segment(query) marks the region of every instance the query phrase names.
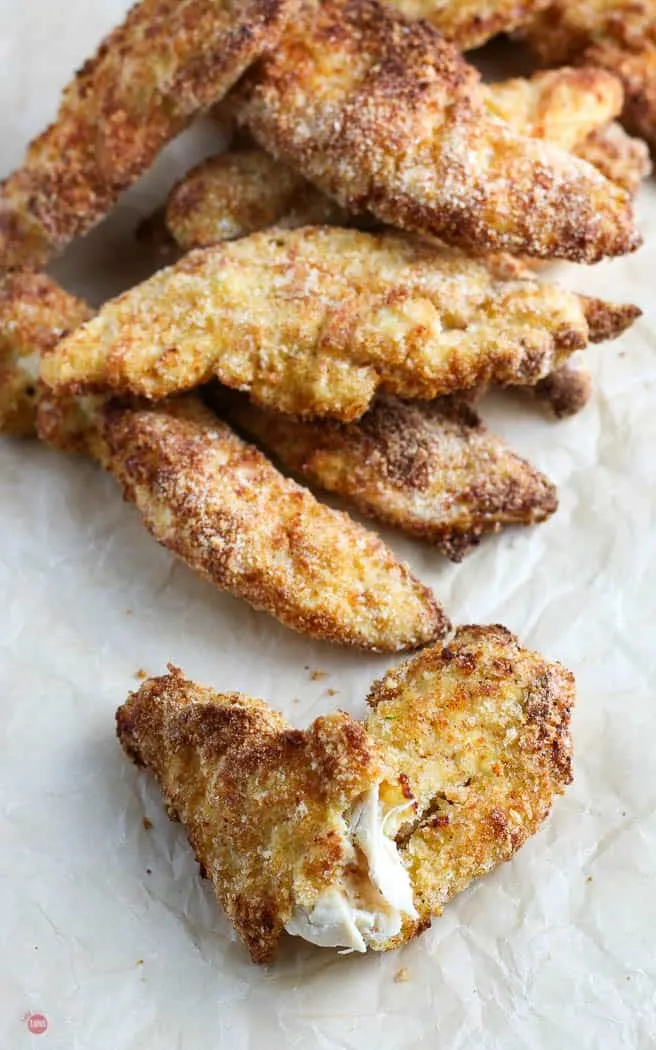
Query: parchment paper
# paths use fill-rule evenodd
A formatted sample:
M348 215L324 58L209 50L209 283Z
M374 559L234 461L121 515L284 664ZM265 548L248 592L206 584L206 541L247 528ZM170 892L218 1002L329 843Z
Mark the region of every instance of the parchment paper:
M0 1046L117 1050L330 1048L523 1050L656 1047L656 774L654 709L656 582L656 331L652 301L656 266L656 192L653 183L641 193L640 214L648 245L633 257L590 269L560 266L557 277L583 290L639 303L646 316L626 338L589 351L595 379L594 401L577 419L554 425L507 395L486 405L485 416L560 485L561 509L548 525L490 540L459 567L391 532L384 535L441 597L454 622L501 622L576 672L580 697L574 721L576 781L541 832L510 863L460 897L421 939L398 954L344 957L290 940L275 968L252 967L199 875L181 829L167 821L155 787L126 761L114 739L113 714L142 669L155 674L171 659L200 681L265 697L300 725L336 705L360 715L368 686L392 661L314 644L197 579L146 535L133 508L123 504L114 481L92 466L29 443L0 441L0 618L2 719L0 733ZM57 4L40 0L0 0L0 132L2 170L19 161L25 142L53 115L60 86L127 6L119 0ZM55 274L97 302L148 272L128 234L177 173L216 143L216 132L206 127L169 149L152 176L126 199L112 219L57 265Z

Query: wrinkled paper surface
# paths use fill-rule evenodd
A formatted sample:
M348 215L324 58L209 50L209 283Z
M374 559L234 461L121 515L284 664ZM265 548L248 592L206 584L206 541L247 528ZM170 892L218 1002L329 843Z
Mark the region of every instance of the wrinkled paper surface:
M458 898L425 936L399 953L343 957L289 940L274 968L254 968L202 882L180 826L169 823L154 785L127 762L114 739L113 710L137 684L137 670L158 673L172 660L199 681L267 698L299 726L336 705L362 716L368 686L392 661L311 642L204 583L151 540L111 479L93 466L29 443L0 441L0 620L2 721L0 731L0 1046L116 1050L221 1047L233 1050L324 1048L531 1050L535 1048L646 1048L656 1046L656 781L655 736L656 492L656 189L653 182L642 191L639 208L647 245L635 256L589 269L560 265L553 273L580 290L638 302L646 316L622 340L589 350L596 392L588 409L572 420L555 425L519 399L500 394L485 405L485 417L560 485L561 510L547 525L488 540L460 566L451 565L428 548L386 531L385 538L437 592L454 622L503 622L531 645L576 671L579 696L574 722L576 780L543 829L511 862ZM59 87L126 7L122 0L70 1L64 6L37 0L0 0L0 130L2 174L19 161L26 141L54 115ZM53 272L71 288L99 302L149 272L130 237L138 215L159 204L170 180L217 144L217 132L207 125L168 149L154 173L124 199L113 218L58 262Z

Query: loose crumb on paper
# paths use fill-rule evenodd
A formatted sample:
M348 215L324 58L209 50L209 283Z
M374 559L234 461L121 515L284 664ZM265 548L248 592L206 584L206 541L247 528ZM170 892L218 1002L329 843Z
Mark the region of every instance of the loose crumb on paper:
M410 970L406 967L402 967L396 971L394 975L394 983L407 983L410 979Z
M317 681L321 680L326 677L328 673L324 671L318 670L311 670L311 678L313 681Z
M148 676L148 674L142 667L134 672L134 678L141 681L145 680Z
M326 691L327 695L330 697L337 695L337 690L336 690L332 688L328 688Z
M142 822L144 830L149 831L153 826L152 822L148 817L144 816Z

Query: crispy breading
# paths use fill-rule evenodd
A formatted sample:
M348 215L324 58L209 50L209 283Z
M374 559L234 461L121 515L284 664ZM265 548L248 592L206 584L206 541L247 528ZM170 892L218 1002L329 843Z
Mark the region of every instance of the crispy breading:
M395 934L371 939L366 946L382 951L398 946L424 930L454 895L510 857L543 822L554 798L571 780L570 712L574 701L574 678L564 668L524 649L504 627L461 627L449 645L426 650L373 685L368 699L373 710L364 725L341 713L320 717L305 731L294 730L263 702L235 694L219 694L188 681L172 667L169 675L146 681L117 711L117 735L128 756L157 777L170 817L182 821L201 867L212 881L216 895L256 962L271 961L284 928L299 933L292 920L299 908L310 915L324 893L336 893L347 907L355 868L360 908L369 908L373 882L382 893L374 867L354 831L354 812L373 787L377 790L378 818L405 878L410 877L416 915L406 912Z
M598 66L609 70L622 80L625 92L623 119L628 129L646 139L656 149L656 0L555 0L545 13L536 15L523 33L540 59L548 65L575 61L582 64Z
M394 233L373 234L320 226L292 231L268 230L237 241L194 252L103 307L97 316L56 347L41 363L44 382L59 391L113 391L158 399L217 377L224 385L247 391L254 402L280 411L306 416L328 415L348 422L363 415L379 386L402 397L427 399L484 382L534 384L587 342L589 331L583 299L564 289L534 280L505 280L495 275L495 265Z
M328 197L287 166L277 162L262 150L256 147L226 153L211 158L189 172L172 191L166 207L166 226L184 251L245 236L263 228L274 225L290 228L316 224L345 225L348 221L348 213Z
M51 349L61 337L91 316L91 311L86 305L68 294L54 282L43 274L31 271L0 274L0 432L14 436L30 436L34 434L40 354Z
M446 38L463 51L479 47L492 37L500 33L509 32L520 26L549 4L550 0L385 0L385 4L410 20L423 19L430 23Z
M362 795L384 778L384 764L360 723L341 712L317 718L305 731L293 730L282 716L262 702L236 694L219 694L186 680L172 668L170 675L146 681L117 711L117 734L129 756L156 776L170 816L184 823L190 843L219 900L256 963L272 959L285 926L299 906L310 911L323 891L344 881L355 859L344 827L349 813Z
M634 249L640 244L628 195L578 159L555 146L517 134L487 110L477 72L426 22L409 23L370 0L304 0L304 16L290 26L276 51L261 61L243 80L244 105L239 114L259 143L277 160L286 163L355 214L369 211L384 222L476 252L502 251L591 262Z
M4 266L39 265L76 236L84 233L109 211L121 191L133 183L149 167L162 147L188 124L195 114L208 108L228 91L249 64L277 41L297 0L142 0L131 9L123 23L110 34L65 90L56 121L29 146L24 164L5 181L0 190L0 254Z
M642 181L651 174L652 168L648 146L643 140L629 135L618 122L612 121L604 127L591 133L583 143L574 150L578 156L595 166L609 179L624 187L632 196L636 194Z
M449 624L430 591L418 581L377 536L344 514L317 502L308 490L280 474L262 453L243 441L194 396L170 401L154 408L100 402L92 405L86 425L80 425L80 405L67 399L45 399L40 410L40 434L61 448L77 448L84 437L88 450L119 482L127 499L136 505L149 532L202 577L282 621L286 626L317 638L380 652L414 648L444 634Z
M484 85L482 89L486 104L491 112L508 123L516 132L549 141L571 151L588 137L590 133L604 126L621 112L623 100L623 88L618 78L601 69L583 68L564 68L536 73L529 78L520 77Z
M510 858L547 816L553 799L572 781L569 721L575 695L574 677L563 667L521 647L515 637L503 627L462 626L447 646L428 649L389 673L373 687L368 700L374 711L364 725L393 771L402 774L418 805L416 822L397 836L413 885L420 926L440 914L445 903L479 877Z
M325 420L307 422L257 409L242 398L227 398L219 407L222 415L271 453L277 462L310 485L340 495L355 505L360 511L437 546L448 558L458 561L489 532L497 532L506 524L533 524L544 520L557 509L556 487L487 429L470 407L454 399L439 399L433 402L406 402L382 394L358 422L345 425Z
M592 386L590 374L584 365L568 361L542 380L531 389L537 401L543 405L558 419L569 417L579 412L587 403L591 395Z
M251 146L214 156L188 172L173 189L166 208L165 225L184 251L247 235L271 225L293 228L310 224L348 225L356 219L286 164L274 160L266 151ZM633 193L648 170L644 144L625 135L617 124L613 131L609 123L621 111L623 92L620 80L603 70L573 68L535 74L532 78L518 78L483 86L483 98L490 112L509 123L515 132L549 141L592 162L607 176Z

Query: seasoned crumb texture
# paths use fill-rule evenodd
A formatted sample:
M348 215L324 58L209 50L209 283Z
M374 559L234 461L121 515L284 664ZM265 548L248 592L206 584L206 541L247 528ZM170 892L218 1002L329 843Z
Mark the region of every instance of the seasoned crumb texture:
M567 362L537 384L532 390L537 401L541 404L553 415L557 418L566 418L579 412L587 403L591 395L591 377L585 366L580 363L573 363Z
M478 47L497 34L514 30L549 5L550 0L385 0L385 5L411 20L423 19L430 23L445 37L463 51Z
M304 731L293 730L280 714L262 702L236 693L220 694L187 681L173 668L167 676L148 680L118 709L116 718L118 738L129 757L152 772L160 785L170 816L182 822L202 869L211 880L217 897L256 962L270 962L287 921L297 905L311 909L321 891L341 880L347 861L342 820L359 795L381 780L383 769L380 758L361 725L342 712L320 717Z
M561 793L571 780L570 713L576 696L573 676L560 665L521 647L515 637L503 627L461 626L448 646L428 649L394 670L373 686L368 700L373 710L366 724L367 733L394 772L402 772L418 804L415 823L400 829L398 841L403 845L405 862L413 882L420 929L473 880L510 858L537 829L549 812L553 797Z
M293 231L269 230L238 241L190 253L178 263L106 305L94 319L63 342L42 362L42 378L58 391L115 391L158 399L217 377L225 385L248 392L255 403L287 413L352 421L365 413L378 387L402 397L428 399L485 382L532 385L588 342L584 301L572 292L534 279L504 280L493 264L392 233L374 234L335 228L304 228Z
M185 251L244 236L273 225L293 228L308 225L340 225L348 222L348 214L332 200L287 166L277 162L262 150L255 148L237 150L211 158L188 173L172 191L166 210L166 226L180 247Z
M0 274L0 432L14 436L32 436L35 431L35 418L38 395L39 356L53 347L61 337L91 316L91 312L86 305L67 293L46 275L32 271Z
M648 146L642 139L629 135L617 121L612 121L605 126L591 133L575 150L578 156L592 164L608 178L622 186L632 195L636 194L642 181L651 174L652 168Z
M131 9L123 23L110 34L64 92L56 121L30 145L23 166L7 179L0 190L0 253L4 266L39 265L78 234L85 232L107 212L122 190L129 186L149 167L164 144L180 132L197 112L207 109L223 95L256 57L277 41L296 0L142 0Z
M502 251L591 262L631 250L640 244L628 195L580 160L550 144L520 136L487 110L477 72L426 22L409 23L370 0L304 0L304 16L290 26L279 47L247 76L243 88L245 103L240 115L260 144L277 159L291 166L353 213L369 211L383 221L477 252Z
M290 628L324 640L376 651L395 651L417 647L443 635L450 626L429 591L400 563L379 537L340 512L319 504L307 490L281 475L261 452L244 442L193 397L170 402L155 409L123 407L112 403L93 406L86 437L89 450L120 483L126 498L137 505L147 529L160 542L210 582L276 617ZM68 402L58 421L56 400L45 420L50 440L62 447L76 446L78 419L67 414ZM57 422L72 431L57 435Z
M531 21L525 34L539 58L548 65L575 61L582 64L602 67L617 75L623 82L625 93L623 119L628 129L646 139L652 149L656 148L656 0L582 0L556 0L545 13L539 14Z
M540 473L516 455L486 427L467 405L450 399L410 403L382 394L359 422L345 425L328 421L307 422L257 409L244 399L227 399L224 409L228 419L261 444L284 467L309 484L344 497L364 513L437 546L446 556L459 561L486 533L499 531L504 525L537 523L546 519L558 507L555 487Z

